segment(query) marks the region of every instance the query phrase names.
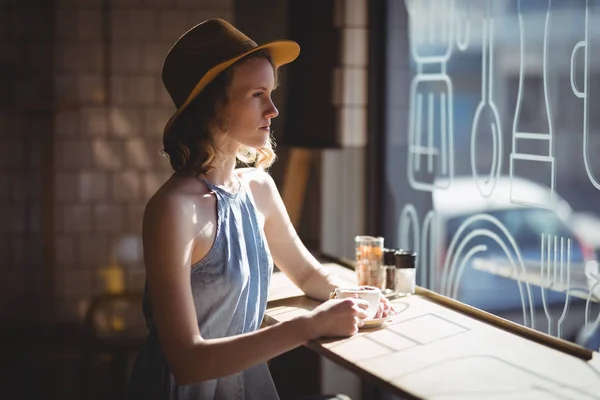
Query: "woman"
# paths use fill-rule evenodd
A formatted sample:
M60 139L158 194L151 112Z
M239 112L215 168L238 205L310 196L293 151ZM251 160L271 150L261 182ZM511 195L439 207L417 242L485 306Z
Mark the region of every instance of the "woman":
M268 285L274 261L308 296L325 301L336 285L297 237L273 180L264 170L275 160L270 137L270 122L279 114L270 97L275 88L277 68L295 59L299 53L299 45L290 41L278 41L259 46L225 21L215 18L196 26L181 37L168 53L162 71L163 81L177 107L164 132L164 149L175 172L147 203L143 223L144 254L147 278L144 311L150 333L135 363L129 385L129 398L160 399L278 399L265 361L320 336L342 336L355 334L366 316L367 303L357 299L327 301L307 315L259 330L265 310ZM257 167L236 169L237 160L254 163ZM386 313L390 303L383 301L380 314Z

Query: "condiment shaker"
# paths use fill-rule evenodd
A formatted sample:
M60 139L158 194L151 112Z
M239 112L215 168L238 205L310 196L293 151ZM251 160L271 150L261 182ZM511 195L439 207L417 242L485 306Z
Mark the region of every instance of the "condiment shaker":
M384 295L390 295L396 293L396 280L397 280L395 255L397 251L396 249L384 249L383 252L383 291Z
M382 290L384 276L382 267L383 257L382 253L384 248L384 238L364 235L355 236L356 256L356 266L357 280L359 285L363 285L374 286Z
M400 296L406 296L415 293L416 281L416 253L408 250L400 250L395 252L396 280L396 293Z

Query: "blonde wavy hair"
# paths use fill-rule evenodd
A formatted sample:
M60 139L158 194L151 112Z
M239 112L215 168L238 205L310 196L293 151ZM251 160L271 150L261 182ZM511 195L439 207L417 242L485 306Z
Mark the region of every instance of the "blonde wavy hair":
M213 168L221 154L214 141L212 133L216 129L221 129L220 110L228 104L228 91L236 66L250 59L257 58L265 58L270 62L274 69L277 84L277 72L270 56L266 51L262 50L251 54L241 59L217 76L193 101L174 123L169 134L163 137L163 153L167 156L174 171L184 175L193 176L206 173ZM263 148L258 149L242 146L236 156L238 165L254 166L263 169L267 169L276 161L274 138L271 136Z

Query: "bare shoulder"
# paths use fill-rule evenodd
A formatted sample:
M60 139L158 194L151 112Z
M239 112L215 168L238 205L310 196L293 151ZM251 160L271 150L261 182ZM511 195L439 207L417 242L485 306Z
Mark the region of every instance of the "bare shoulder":
M238 177L248 184L250 187L254 196L271 196L276 189L276 185L270 174L262 169L254 168L241 168L236 170Z
M262 169L251 167L246 168L240 168L236 169L237 175L246 182L252 185L257 186L269 185L274 184L273 179L269 173Z
M167 229L189 230L190 234L194 233L196 227L212 220L216 201L206 186L201 184L192 178L178 177L173 174L150 199L145 208L144 217L144 231L148 228Z
M236 170L238 177L248 184L252 195L259 211L265 215L267 215L275 200L279 195L276 185L270 174L262 169L256 168L241 168Z
M204 202L208 202L210 198L208 189L191 178L184 178L173 175L167 180L149 200L146 206L146 214L163 213L184 213Z

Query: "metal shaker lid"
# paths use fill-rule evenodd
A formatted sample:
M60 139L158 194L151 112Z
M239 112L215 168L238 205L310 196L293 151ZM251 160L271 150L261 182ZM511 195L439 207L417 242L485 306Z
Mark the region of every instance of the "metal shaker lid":
M396 265L395 256L397 249L387 249L387 248L383 250L383 265Z
M415 252L408 250L397 250L394 255L396 268L403 269L412 268L416 268L415 262L417 254Z

